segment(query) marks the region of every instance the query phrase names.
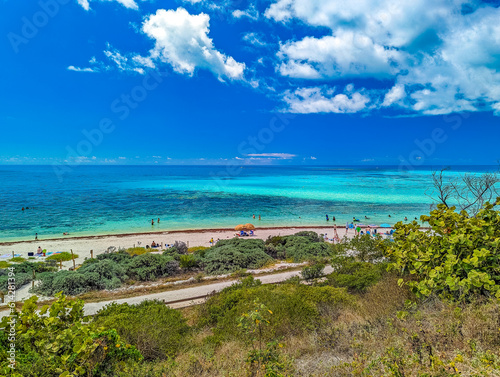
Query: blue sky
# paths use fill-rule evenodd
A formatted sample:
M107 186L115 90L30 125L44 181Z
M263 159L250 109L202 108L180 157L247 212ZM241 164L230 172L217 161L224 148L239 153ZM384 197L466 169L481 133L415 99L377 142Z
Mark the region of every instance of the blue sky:
M416 0L410 2L394 0L341 2L330 0L236 0L232 1L186 0L43 0L39 2L0 0L0 46L3 68L0 72L0 164L347 164L406 164L410 166L450 164L494 164L499 160L500 72L500 10L497 2Z

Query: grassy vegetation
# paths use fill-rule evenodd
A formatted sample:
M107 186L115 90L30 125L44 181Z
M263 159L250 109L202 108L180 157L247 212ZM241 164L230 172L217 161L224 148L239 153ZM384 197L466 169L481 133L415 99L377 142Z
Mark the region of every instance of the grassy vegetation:
M500 302L497 296L500 280L498 250L500 242L500 215L492 206L488 206L473 219L465 213L457 214L441 206L427 218L434 232L421 232L415 224L398 224L394 242L389 243L360 236L347 243L329 246L313 234L296 235L292 238L272 237L265 243L230 240L217 247L191 253L181 248L171 254L157 255L146 254L133 257L126 253L108 254L83 265L85 274L104 274L104 270L116 269L105 278L138 274L145 276L163 274L165 263L177 264L176 258L188 255L204 264L205 271L209 260L214 271L221 269L224 258L215 259L215 250L236 259L231 268L272 260L275 251L309 257L313 260L328 257L335 271L322 279L322 263L314 263L301 271L306 284L297 277L276 285L263 285L251 276L243 277L239 283L211 296L201 305L176 312L157 301L144 302L137 306L115 304L105 308L93 319L82 321L80 301L69 302L61 298L48 310L50 319L42 319L33 309L34 299L27 303L16 326L19 340L15 340L23 376L62 375L182 377L263 376L367 376L500 376ZM9 375L6 358L9 345L6 333L0 334L0 374ZM328 254L322 256L323 245L327 246ZM238 269L232 271L244 276L244 270ZM301 243L307 251L296 248ZM5 319L1 326L8 328Z
M46 260L54 260L58 262L60 262L71 261L73 258L74 256L75 259L79 257L77 254L73 254L73 255L69 252L62 252L58 254L49 255L51 256L46 257Z

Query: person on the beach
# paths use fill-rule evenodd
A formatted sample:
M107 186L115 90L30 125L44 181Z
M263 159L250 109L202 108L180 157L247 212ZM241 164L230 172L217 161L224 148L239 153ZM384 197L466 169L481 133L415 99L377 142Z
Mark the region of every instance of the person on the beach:
M156 247L156 244L154 240L151 245L151 247Z
M350 224L346 223L346 235L348 233L349 225Z
M35 236L35 240L38 240L38 235L36 232Z
M37 254L42 254L43 252L42 248L39 246L37 250Z
M212 237L209 242L210 244L211 247L214 243L214 241L213 237Z

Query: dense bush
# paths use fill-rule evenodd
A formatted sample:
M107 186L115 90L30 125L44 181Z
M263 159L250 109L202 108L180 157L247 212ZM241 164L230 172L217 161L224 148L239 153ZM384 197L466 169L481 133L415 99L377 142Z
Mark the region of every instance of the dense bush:
M83 318L83 301L69 301L63 296L58 296L57 301L53 303L51 307L44 306L38 314L37 300L36 296L25 302L17 320L14 324L15 337L9 338L7 334L12 329L8 317L4 317L0 324L0 374L15 376L92 376L97 377L114 375L114 371L125 364L135 363L143 359L135 347L124 343L115 330L109 330L102 328L95 329L84 323ZM16 365L14 371L9 368L8 353L12 344L14 344Z
M145 301L137 305L119 304L114 303L105 307L105 308L98 312L94 319L94 325L99 327L114 328L124 340L136 346L146 360L163 359L173 356L177 353L182 345L186 343L185 338L189 328L185 320L180 312L170 308L160 301Z
M276 259L291 259L295 262L301 262L307 260L313 260L319 258L324 258L333 254L329 244L325 243L321 237L317 233L309 231L304 231L288 236L279 236L269 237L266 241L266 253Z
M221 240L214 246L207 250L203 262L205 266L205 272L209 274L227 274L242 269L251 268L253 269L262 267L267 262L272 259L266 254L264 241L257 239L246 239L234 238L229 240Z
M346 258L340 263L333 264L334 272L328 275L327 276L327 284L337 287L345 287L351 292L362 292L379 281L383 277L386 272L387 264L383 263L373 264L374 263L356 261L354 258Z
M61 252L63 253L55 254L51 255L46 258L46 260L54 260L58 262L71 261L73 258L74 257L75 259L79 257L77 254L73 254L73 255L69 252Z
M16 273L15 278L15 283L16 289L18 289L32 281L32 273ZM6 293L7 293L8 289L9 282L8 280L9 278L7 274L4 274L0 275L0 291Z
M191 270L196 268L199 267L200 260L194 255L180 255L180 259L179 262L180 268L188 270Z
M53 263L52 265L48 262L31 262L27 261L20 264L14 265L14 271L16 274L23 273L32 273L34 270L36 274L37 273L45 272L50 271L57 271L57 267L55 267Z
M323 272L325 265L323 264L315 264L311 266L307 266L302 269L301 274L302 278L306 280L306 281L310 281L316 279L317 279L323 276Z
M495 205L500 205L500 198L496 198L496 204L486 204L473 218L464 211L459 213L455 212L455 207L448 208L444 205L438 205L437 209L431 212L429 216L422 216L421 220L429 223L430 230L422 231L416 221L409 224L398 223L395 227L394 243L386 248L386 252L393 258L395 262L390 266L398 271L415 275L417 279L408 283L415 293L421 296L428 296L434 293L441 294L447 297L460 299L469 298L475 294L500 297L500 253L498 252L500 244L500 211L494 209Z
M135 257L127 264L127 273L129 277L135 280L146 281L153 281L159 278L174 275L177 271L179 267L179 263L168 256L155 254L144 254Z
M38 277L40 280L40 284L34 288L34 292L48 296L51 296L58 292L62 292L69 295L76 295L93 290L112 289L118 288L127 278L126 271L123 266L108 259L92 260L86 261L77 271L67 271L65 270L54 273L41 273Z
M326 286L322 287L309 286L298 284L262 285L252 277L248 277L240 284L227 288L217 295L211 298L199 308L199 319L198 327L211 326L215 335L220 339L239 338L240 334L237 327L237 319L252 308L252 302L257 301L265 305L273 314L270 319L270 325L266 327L266 332L265 336L269 339L292 334L300 334L309 329L314 328L320 318L320 310L323 305L347 304L351 302L351 298L344 289Z

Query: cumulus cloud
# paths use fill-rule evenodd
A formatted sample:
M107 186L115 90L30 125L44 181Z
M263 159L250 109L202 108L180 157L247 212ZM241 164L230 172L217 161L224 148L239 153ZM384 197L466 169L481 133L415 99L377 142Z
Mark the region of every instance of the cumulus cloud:
M176 72L184 74L193 75L196 69L207 69L222 80L226 78L233 80L242 80L246 64L237 62L233 57L226 55L215 48L212 39L208 37L210 17L203 13L192 15L182 8L176 10L168 10L160 9L154 14L147 17L143 24L142 31L149 37L155 41L155 46L150 52L149 58L153 61L158 61L170 64Z
M78 4L82 6L86 11L90 10L90 2L97 2L95 1L101 2L105 1L108 2L115 1L119 3L127 8L131 9L138 10L139 8L135 0L77 0Z
M76 67L72 65L71 65L67 67L67 71L68 70L76 72L98 72L98 70L94 68L86 67L84 68Z
M243 10L239 10L241 9L235 10L231 13L233 17L238 19L241 18L248 18L252 20L258 20L259 16L259 13L253 5L248 8L249 9Z
M415 0L410 3L397 0L355 0L348 2L325 0L275 0L265 11L264 16L280 23L299 21L308 25L330 29L330 34L322 37L312 36L283 43L278 51L276 69L281 75L296 79L331 80L333 85L337 79L348 77L352 80L369 78L384 79L389 85L383 90L377 85L381 95L372 107L392 107L412 112L433 115L461 111L492 111L498 115L500 104L500 8L479 1L461 0ZM301 89L286 94L285 99L291 104L290 108L310 112L315 109L322 112L325 107L336 109L334 97L325 97L315 87L305 92Z
M336 94L331 90L324 90L318 87L311 88L299 88L292 92L288 91L285 93L284 100L288 106L287 111L293 113L299 113L303 114L314 113L355 113L363 110L370 101L369 97L359 92L353 92L347 87L345 93Z
M300 78L331 78L345 76L389 76L397 72L399 64L405 59L405 54L393 48L387 48L382 45L374 43L372 39L364 35L349 31L341 30L334 36L328 36L321 38L308 37L296 42L288 42L281 46L278 55L283 61L279 68L280 73L285 76Z
M405 97L406 95L404 86L400 84L396 84L398 85L393 86L385 95L382 105L384 107L390 106L391 105L399 101Z

